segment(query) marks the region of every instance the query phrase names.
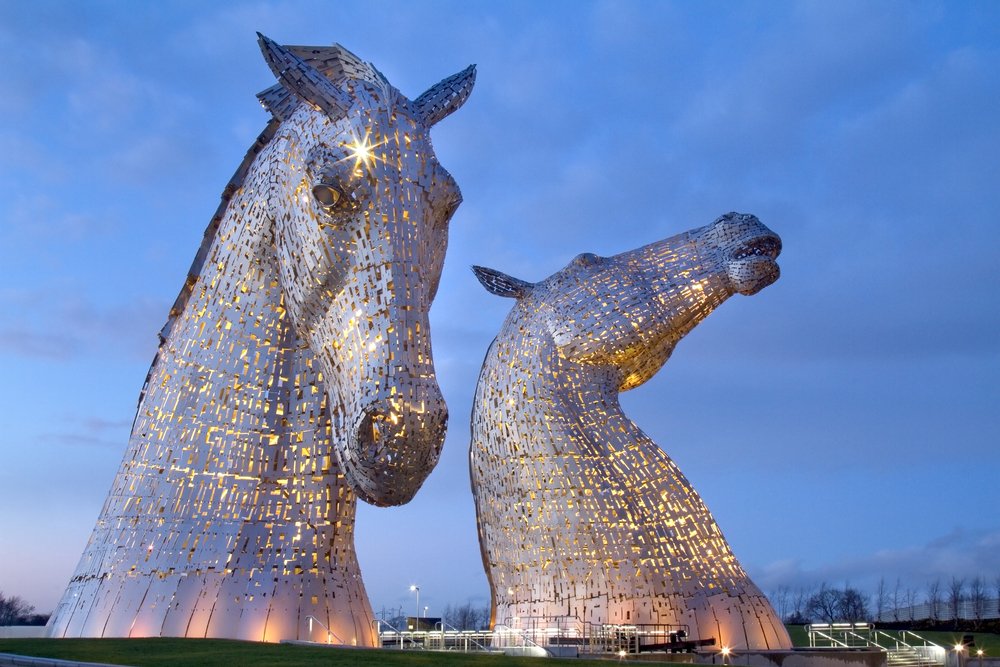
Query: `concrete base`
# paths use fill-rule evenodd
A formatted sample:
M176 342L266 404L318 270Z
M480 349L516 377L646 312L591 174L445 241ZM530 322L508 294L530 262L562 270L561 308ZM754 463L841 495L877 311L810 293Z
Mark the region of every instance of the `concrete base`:
M42 638L46 636L46 626L43 625L39 626L0 626L0 638L5 639L32 638Z
M642 653L640 654L629 654L621 661L628 662L640 662L654 664L678 664L683 665L696 663L696 656L692 653ZM598 659L609 660L616 657L611 654L606 653L602 654L592 654L582 653L579 657L586 659Z
M735 652L726 657L717 652L696 654L695 663L705 665L764 667L887 667L887 653L876 649L831 650L801 649L803 650L743 652Z
M14 654L0 653L0 667L127 667L120 665L112 665L105 663L97 663L39 657L25 656Z
M505 648L503 651L504 655L519 657L550 657L550 655L544 648L532 646L527 646L523 647L515 647Z

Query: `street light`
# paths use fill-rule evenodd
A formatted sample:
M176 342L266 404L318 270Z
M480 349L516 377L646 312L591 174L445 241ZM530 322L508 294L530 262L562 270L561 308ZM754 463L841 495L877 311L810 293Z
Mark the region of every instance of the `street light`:
M428 611L429 607L428 606L424 606L423 609L423 617L426 618L428 617Z
M419 599L420 595L420 589L418 585L410 585L410 591L416 593L416 612L415 629L419 629L420 607Z

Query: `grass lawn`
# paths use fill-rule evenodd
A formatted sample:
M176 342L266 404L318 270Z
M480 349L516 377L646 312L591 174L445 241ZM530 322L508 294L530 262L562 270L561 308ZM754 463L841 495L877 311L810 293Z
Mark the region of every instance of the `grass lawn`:
M211 639L150 638L146 639L0 639L0 652L42 657L127 665L138 667L162 667L180 665L195 667L272 667L321 665L325 667L413 667L436 665L447 667L512 667L526 666L549 667L567 666L586 667L606 667L611 663L603 660L516 658L499 655L454 653L450 652L355 649L273 644ZM977 648L983 648L987 656L1000 656L1000 635L988 633L973 633ZM953 647L965 633L927 631L917 633L934 643L947 647ZM802 626L788 626L794 646L808 646L808 638ZM974 651L968 666L976 667Z
M437 665L448 667L494 667L521 666L554 667L564 665L608 667L607 661L545 658L516 658L499 655L440 652L333 648L259 643L228 640L206 639L152 638L148 639L0 639L0 652L32 656L148 667L183 665L187 667L281 667L321 665L327 667L401 666L410 667Z

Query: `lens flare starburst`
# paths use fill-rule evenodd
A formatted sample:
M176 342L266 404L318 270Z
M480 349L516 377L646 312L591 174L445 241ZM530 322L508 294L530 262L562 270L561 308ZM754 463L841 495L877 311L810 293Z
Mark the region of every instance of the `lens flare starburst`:
M344 145L348 152L344 160L354 160L354 167L356 171L360 171L362 167L367 170L371 168L375 162L381 159L376 153L376 149L386 143L385 141L371 143L371 130L366 130L364 136L360 138L356 136L349 142Z

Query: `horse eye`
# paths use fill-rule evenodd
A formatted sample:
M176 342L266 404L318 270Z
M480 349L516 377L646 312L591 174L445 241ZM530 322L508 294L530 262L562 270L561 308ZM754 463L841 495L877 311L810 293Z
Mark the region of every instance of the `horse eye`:
M312 192L314 197L323 208L330 209L336 206L344 197L342 192L336 187L330 184L324 183L320 183L312 188Z

